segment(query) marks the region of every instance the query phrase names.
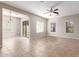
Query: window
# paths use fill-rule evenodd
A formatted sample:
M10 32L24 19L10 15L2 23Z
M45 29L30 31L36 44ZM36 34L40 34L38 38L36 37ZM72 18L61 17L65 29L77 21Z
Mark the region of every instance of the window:
M36 24L36 31L37 33L44 32L44 23L40 21L37 21Z

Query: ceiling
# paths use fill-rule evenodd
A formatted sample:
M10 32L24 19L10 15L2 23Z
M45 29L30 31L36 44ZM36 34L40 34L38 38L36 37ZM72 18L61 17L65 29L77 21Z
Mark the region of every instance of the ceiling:
M53 18L57 17L66 16L70 15L77 14L79 13L79 1L63 1L65 2L59 1L3 1L3 3L5 3L15 7L21 9L25 11L31 12L31 13L41 16L45 18ZM54 13L51 17L49 14L43 14L48 11L45 11L51 7L51 6L55 6L55 8L58 8L59 10L59 15L55 15ZM57 3L61 3L60 4L56 6L54 5Z

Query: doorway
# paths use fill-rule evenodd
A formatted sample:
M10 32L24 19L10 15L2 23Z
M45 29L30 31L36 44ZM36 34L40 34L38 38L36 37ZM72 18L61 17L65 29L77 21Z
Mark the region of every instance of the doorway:
M29 21L23 21L22 23L22 27L23 31L22 29L22 35L25 37L29 37Z

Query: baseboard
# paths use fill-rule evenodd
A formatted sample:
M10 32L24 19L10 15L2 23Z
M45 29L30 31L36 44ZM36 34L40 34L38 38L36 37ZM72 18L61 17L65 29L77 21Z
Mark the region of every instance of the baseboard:
M68 37L56 36L47 36L50 37L60 38L71 39L79 39L79 38L76 38Z

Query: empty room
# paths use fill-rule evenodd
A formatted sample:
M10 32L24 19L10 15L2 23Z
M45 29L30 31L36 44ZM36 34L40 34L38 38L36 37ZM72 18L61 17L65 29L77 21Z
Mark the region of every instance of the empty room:
M0 57L79 57L79 1L0 1Z

